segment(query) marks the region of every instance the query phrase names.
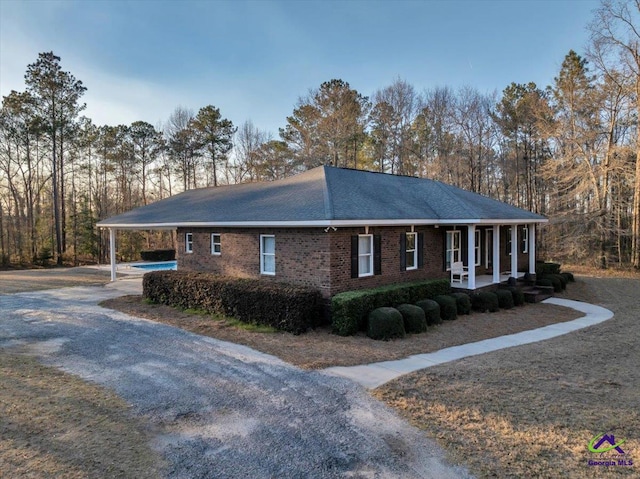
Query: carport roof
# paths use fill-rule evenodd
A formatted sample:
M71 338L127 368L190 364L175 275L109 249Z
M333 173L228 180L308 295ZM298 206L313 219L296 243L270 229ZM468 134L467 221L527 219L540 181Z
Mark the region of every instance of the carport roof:
M493 199L433 180L327 166L321 166L288 178L269 182L251 183L196 189L185 192L101 221L97 225L102 228L133 229L168 229L197 226L244 226L253 227L276 226L342 226L410 224L510 224L547 222L545 217Z

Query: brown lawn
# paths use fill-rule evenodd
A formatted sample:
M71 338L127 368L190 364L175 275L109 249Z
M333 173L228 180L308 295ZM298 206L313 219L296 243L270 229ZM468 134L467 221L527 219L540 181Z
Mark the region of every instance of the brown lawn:
M640 477L640 338L638 298L640 291L640 279L605 278L584 278L580 281L584 287L579 296L594 303L601 303L616 313L614 318L598 325L547 341L468 358L413 373L380 387L373 393L440 443L449 452L451 461L467 466L478 478L575 478ZM589 440L601 433L614 434L616 441L625 440L623 457L612 457L612 453L595 454L588 451ZM614 466L590 466L588 461L612 461ZM634 466L619 466L617 460L632 461Z
M104 478L108 477L129 478L156 478L161 476L162 459L147 446L150 435L143 423L130 415L128 405L120 398L104 389L52 368L41 365L35 359L17 354L11 354L0 349L0 477L12 478Z
M403 340L383 341L374 341L362 334L351 337L342 337L332 334L329 329L318 329L298 336L281 332L250 332L230 325L226 320L180 311L172 307L147 303L139 296L126 296L101 302L102 306L144 318L178 327L199 334L248 346L265 353L274 355L296 366L307 369L319 369L334 366L348 366L402 358L415 354L431 352L444 348L536 328L577 318L583 314L571 309L547 304L531 304L495 313L474 313L430 328L426 333L408 336ZM580 284L574 284L576 289L580 289Z

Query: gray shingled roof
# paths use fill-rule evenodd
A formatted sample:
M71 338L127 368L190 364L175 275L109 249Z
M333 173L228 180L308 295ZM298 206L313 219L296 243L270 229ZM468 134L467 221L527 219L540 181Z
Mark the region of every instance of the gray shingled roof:
M105 227L151 229L184 226L212 225L223 226L270 226L285 225L331 226L391 224L413 219L412 224L545 222L544 217L490 198L433 180L325 166L321 166L292 177L277 181L224 186L191 190L99 222L98 226Z

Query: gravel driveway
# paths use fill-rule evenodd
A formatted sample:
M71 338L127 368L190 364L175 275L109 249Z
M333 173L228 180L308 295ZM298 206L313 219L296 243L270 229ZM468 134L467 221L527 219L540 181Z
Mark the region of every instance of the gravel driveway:
M199 336L174 328L135 318L96 306L99 301L122 293L102 286L87 286L0 296L0 346L22 351L36 356L46 363L111 388L133 405L135 414L143 416L157 432L153 446L169 461L167 476L173 478L334 478L342 477L381 478L470 478L464 470L450 466L443 460L444 452L424 436L366 393L364 389L346 380L297 369L274 357L237 345Z

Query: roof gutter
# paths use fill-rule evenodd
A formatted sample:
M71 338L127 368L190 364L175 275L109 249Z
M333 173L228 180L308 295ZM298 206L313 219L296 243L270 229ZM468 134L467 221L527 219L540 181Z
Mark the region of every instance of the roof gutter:
M277 227L349 227L372 226L395 226L418 225L505 225L541 223L548 223L548 218L526 219L447 219L443 220L437 219L376 219L354 220L327 220L305 221L263 221L259 222L243 221L197 222L153 223L116 223L100 222L97 227L104 228L147 230L169 230L178 228L201 227L241 227L254 228Z

